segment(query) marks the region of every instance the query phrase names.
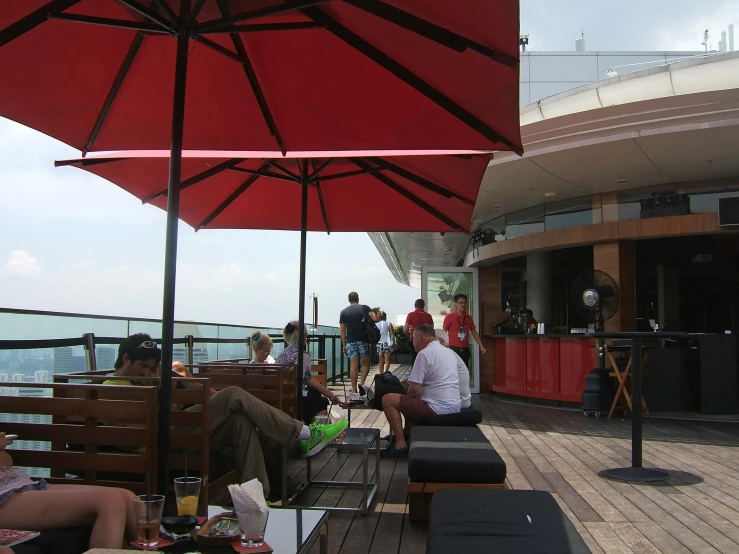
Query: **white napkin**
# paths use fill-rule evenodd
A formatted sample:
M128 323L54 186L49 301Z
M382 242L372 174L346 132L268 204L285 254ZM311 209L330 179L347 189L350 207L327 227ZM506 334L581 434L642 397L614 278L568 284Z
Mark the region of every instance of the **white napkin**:
M264 530L268 516L268 507L264 497L263 488L259 480L255 478L247 482L240 485L228 485L228 489L236 512L250 515L243 521L238 517L242 532L251 537L256 537Z

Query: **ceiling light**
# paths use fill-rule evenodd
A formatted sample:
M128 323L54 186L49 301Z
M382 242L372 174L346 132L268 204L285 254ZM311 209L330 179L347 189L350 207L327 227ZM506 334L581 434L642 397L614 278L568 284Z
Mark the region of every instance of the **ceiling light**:
M501 209L505 208L505 206L500 204L495 204L491 206L493 207L491 208L496 209Z
M619 179L615 181L615 184L625 184L629 182L629 180L627 179Z
M555 197L559 194L556 192L547 192L543 195L546 197Z

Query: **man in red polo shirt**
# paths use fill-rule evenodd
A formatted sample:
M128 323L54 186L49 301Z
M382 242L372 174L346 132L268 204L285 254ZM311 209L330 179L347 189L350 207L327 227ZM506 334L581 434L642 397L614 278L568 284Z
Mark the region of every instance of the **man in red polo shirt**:
M417 299L414 304L415 310L409 313L408 313L404 327L404 331L407 336L413 338L413 330L417 328L419 325L426 324L434 326L433 319L431 315L424 311L425 305L425 301L422 299ZM417 355L415 348L412 353L412 363L414 363Z
M480 347L480 351L483 356L486 352L472 318L467 312L468 306L468 299L466 295L462 294L458 294L454 296L456 311L447 315L444 320L442 327L449 335L449 344L451 349L457 353L469 370L470 350L469 338L471 334Z

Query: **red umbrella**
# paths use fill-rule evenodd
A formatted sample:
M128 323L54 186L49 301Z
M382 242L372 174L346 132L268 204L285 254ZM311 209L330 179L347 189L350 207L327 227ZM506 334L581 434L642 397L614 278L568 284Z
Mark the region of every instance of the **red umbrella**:
M172 138L173 89L184 93L183 148L217 150L279 150L434 149L455 148L521 151L518 110L518 0L151 0L24 0L4 3L0 15L0 115L39 130L85 152L133 149L170 149ZM182 74L178 83L175 75L178 41L182 48Z
M332 153L310 154L305 158L282 158L280 152L197 152L183 151L179 217L195 229L255 229L302 230L303 182L308 186L306 231L446 231L469 232L474 207L483 173L490 158L489 154L412 155L402 152L362 152L366 156L333 157ZM127 151L57 162L82 168L114 183L143 201L167 210L169 151ZM357 218L355 207L366 211L373 206L383 206L369 219ZM256 153L261 159L252 158Z
M469 231L474 207L482 177L492 155L470 152L427 152L423 155L400 152L362 152L363 157L333 157L344 153L317 153L301 152L302 158L281 158L279 152L263 153L260 159L253 159L254 152L185 152L182 159L182 182L178 190L180 201L179 217L197 229L276 229L301 231L299 302L300 330L305 320L305 278L307 231ZM113 153L57 162L57 166L70 165L84 169L110 181L144 201L167 209L169 151L139 151ZM372 218L357 217L357 209L374 212ZM302 359L302 342L299 338L298 359Z

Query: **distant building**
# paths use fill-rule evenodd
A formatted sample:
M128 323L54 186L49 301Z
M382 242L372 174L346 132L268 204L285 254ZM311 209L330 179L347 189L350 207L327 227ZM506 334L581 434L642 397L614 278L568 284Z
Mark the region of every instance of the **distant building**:
M116 349L111 347L96 347L95 352L96 366L98 370L113 369L117 355L116 353Z
M54 348L54 365L53 367L54 373L68 373L74 371L73 366L73 353L71 347Z

